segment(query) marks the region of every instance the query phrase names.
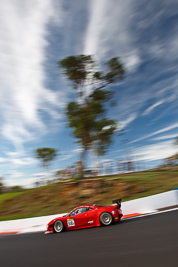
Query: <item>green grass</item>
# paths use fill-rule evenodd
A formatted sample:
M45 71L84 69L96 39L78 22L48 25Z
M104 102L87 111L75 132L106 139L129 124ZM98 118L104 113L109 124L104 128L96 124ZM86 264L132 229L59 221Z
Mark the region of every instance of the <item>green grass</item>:
M0 195L0 220L6 220L24 218L42 216L66 212L79 205L94 203L103 204L109 204L114 198L121 198L125 201L156 194L168 191L178 186L178 170L161 170L147 171L135 173L131 173L113 176L109 176L97 179L92 178L88 180L83 180L80 182L72 184L68 184L67 182L60 182L37 188L26 190L24 192L16 193L7 193Z
M5 193L0 195L0 205L4 202L2 201L6 201L4 200L9 199L19 195L23 193L24 192L16 192L12 193Z

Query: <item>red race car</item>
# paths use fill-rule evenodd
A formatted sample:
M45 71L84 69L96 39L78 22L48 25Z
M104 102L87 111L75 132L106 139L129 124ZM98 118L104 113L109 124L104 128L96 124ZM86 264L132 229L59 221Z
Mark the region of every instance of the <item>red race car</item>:
M79 229L83 228L94 227L103 225L107 226L115 222L119 221L122 217L123 216L121 208L121 199L116 199L118 200L114 200L112 205L108 206L103 206L94 204L92 205L85 205L74 208L71 212L66 215L54 219L50 222L49 222L47 226L47 231L44 233L58 233L63 231L64 230L68 230Z

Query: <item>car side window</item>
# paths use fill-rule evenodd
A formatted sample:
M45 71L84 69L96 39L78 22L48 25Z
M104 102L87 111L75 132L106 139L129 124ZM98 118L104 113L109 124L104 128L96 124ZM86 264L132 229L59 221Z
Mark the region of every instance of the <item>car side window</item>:
M83 206L82 211L81 213L86 212L92 209L93 208L88 207L84 207Z
M82 213L82 208L77 209L75 211L75 215L78 215Z
M86 211L89 211L93 209L89 207L86 207Z
M83 213L87 211L87 208L85 207L83 207L81 211L81 213Z
M83 213L82 208L77 208L79 209L75 209L70 215L70 217L73 216Z
M81 214L88 211L92 209L93 208L87 207L83 207L76 209L69 215L70 217L73 216Z

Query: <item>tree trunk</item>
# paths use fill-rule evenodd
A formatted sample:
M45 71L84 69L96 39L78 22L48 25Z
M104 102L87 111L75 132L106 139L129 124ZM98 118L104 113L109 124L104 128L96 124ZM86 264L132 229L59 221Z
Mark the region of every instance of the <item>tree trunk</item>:
M87 152L86 148L83 148L82 152L81 153L81 157L80 172L80 178L81 180L84 176L85 161L86 152Z

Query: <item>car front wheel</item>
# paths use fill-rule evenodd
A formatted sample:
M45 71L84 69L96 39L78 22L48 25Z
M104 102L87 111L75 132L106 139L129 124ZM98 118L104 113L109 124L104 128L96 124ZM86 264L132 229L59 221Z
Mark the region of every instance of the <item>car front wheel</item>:
M113 219L111 214L107 212L103 212L100 216L100 223L103 225L107 226L111 224Z
M54 231L57 233L62 232L64 228L64 225L62 221L60 220L56 220L58 221L55 221L54 225L53 228L54 226Z

